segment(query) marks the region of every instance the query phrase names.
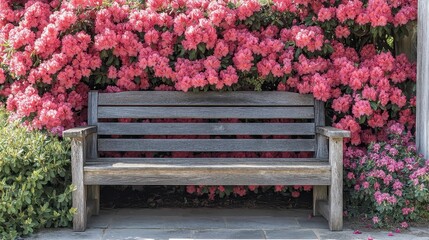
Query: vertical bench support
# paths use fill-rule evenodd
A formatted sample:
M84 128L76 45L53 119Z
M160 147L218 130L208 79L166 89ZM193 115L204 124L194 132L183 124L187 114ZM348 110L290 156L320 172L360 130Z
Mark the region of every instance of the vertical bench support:
M350 137L350 133L351 132L331 127L317 127L316 130L318 136L323 136L329 139L329 161L331 168L331 183L329 189L329 196L327 200L324 200L321 196L325 197L325 193L321 190L315 192L314 199L316 207L316 212L319 213L329 221L329 228L333 231L341 231L343 226L343 137Z
M84 137L80 138L73 138L71 144L72 151L71 154L71 162L72 178L72 182L76 189L73 193L72 200L72 206L77 209L73 219L73 231L85 231L87 222L87 190L83 180L84 174L83 169L85 157L85 142Z
M63 132L63 137L67 138L71 138L71 161L72 179L72 183L76 188L72 195L72 205L76 210L73 220L73 231L85 231L88 217L89 216L94 213L95 204L93 200L87 202L87 187L84 183L84 165L88 155L88 151L91 147L91 140L92 135L96 135L97 128L94 126L87 126L83 127L79 127L67 130Z
M329 138L329 160L331 167L331 184L329 194L329 226L330 230L334 231L338 231L342 230L343 224L343 138Z
M327 191L328 187L323 185L322 186L316 185L313 188L313 216L319 215L316 205L318 201L328 200L328 196ZM326 137L320 134L316 134L316 148L315 157L320 158L327 159L329 155L328 150L328 142ZM316 127L320 127L325 126L325 117L324 102L315 100L315 123Z
M98 91L90 91L88 97L88 125L97 126L98 122ZM93 204L93 211L90 213L94 215L99 215L100 203L100 185L92 185L88 187L88 198ZM88 145L88 151L87 156L93 159L98 158L97 145L97 134L93 134L87 137Z

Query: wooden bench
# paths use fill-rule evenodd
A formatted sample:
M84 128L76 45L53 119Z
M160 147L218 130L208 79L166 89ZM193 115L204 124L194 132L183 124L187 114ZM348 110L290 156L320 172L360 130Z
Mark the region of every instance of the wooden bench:
M70 129L63 132L63 136L72 138L72 173L73 183L77 188L73 193L73 207L77 209L73 222L74 231L85 231L88 217L99 212L100 185L314 185L313 198L314 215L321 214L327 219L331 230L342 230L343 220L343 137L349 137L350 132L325 126L324 104L314 100L313 96L287 92L214 92L194 93L172 92L139 92L99 93L92 91L89 93L88 126ZM106 151L192 152L294 152L307 151L314 152L314 158L100 158L98 153ZM118 122L117 118L160 119L250 119L250 121L235 123L221 123L212 121L204 123L164 123L142 122L126 123ZM144 135L213 135L221 137L203 139L140 138ZM293 136L293 139L265 138L240 139L222 137L227 135L284 135ZM297 123L274 123L251 121L255 119L305 119ZM111 135L121 135L121 138L112 138Z

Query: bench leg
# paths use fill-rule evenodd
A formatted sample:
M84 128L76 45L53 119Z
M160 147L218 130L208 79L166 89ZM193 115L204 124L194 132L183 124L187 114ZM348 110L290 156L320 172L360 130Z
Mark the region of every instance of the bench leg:
M94 203L94 207L92 213L90 214L95 215L99 215L100 203L100 186L98 185L90 185L92 186L88 186L88 199Z
M332 231L341 231L343 227L343 212L342 197L342 193L340 194L341 198L337 198L338 194L335 194L331 195L332 193L333 187L329 187L330 191L330 195L328 200L321 200L323 199L316 200L315 205L315 210L316 214L320 214L321 215L326 219L328 220L329 228ZM335 197L330 197L333 196Z
M329 152L331 168L331 185L329 189L329 226L330 230L335 231L341 231L343 227L343 158L343 143L342 138L331 138L329 142Z
M73 231L82 232L86 230L87 220L87 211L86 186L82 187L84 188L77 189L74 193L73 191L73 208L76 208L77 210L74 216L73 221Z
M76 212L73 218L73 231L85 231L86 227L87 219L87 189L83 181L83 169L85 148L84 144L84 140L80 138L73 138L71 144L71 150L72 148L71 157L72 183L76 188L72 195L72 204L74 209L75 207Z
M322 200L327 200L327 186L313 186L313 216L317 216L321 214L317 211L317 201Z
M342 231L343 225L343 195L342 188L338 188L340 187L333 185L330 187L329 206L329 210L330 208L329 215L329 227L331 231ZM342 181L341 184L342 186Z

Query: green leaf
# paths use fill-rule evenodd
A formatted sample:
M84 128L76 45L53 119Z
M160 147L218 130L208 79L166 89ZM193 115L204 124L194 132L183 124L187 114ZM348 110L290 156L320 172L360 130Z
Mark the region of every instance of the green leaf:
M298 59L302 52L302 49L301 48L297 48L294 55L295 59Z
M203 44L199 44L198 46L198 50L202 53L204 54L206 50L206 47L204 43Z
M107 66L110 66L113 62L115 60L115 56L113 55L114 54L110 55L106 63Z
M120 59L119 58L115 58L114 65L117 67L121 66L120 65Z
M185 54L186 50L180 45L180 50L179 57L183 57Z
M196 50L194 49L190 51L189 55L189 59L191 60L195 60L196 58Z
M378 103L373 101L370 101L371 108L374 110L377 110L378 108Z

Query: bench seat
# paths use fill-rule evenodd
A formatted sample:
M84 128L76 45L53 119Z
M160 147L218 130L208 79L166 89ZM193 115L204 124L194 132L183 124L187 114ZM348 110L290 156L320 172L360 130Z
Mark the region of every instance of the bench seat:
M327 159L304 158L273 158L269 159L241 158L126 158L117 159L113 158L102 158L100 159L89 159L84 169L84 182L88 185L97 185L101 184L106 185L330 185L331 169L330 165Z

